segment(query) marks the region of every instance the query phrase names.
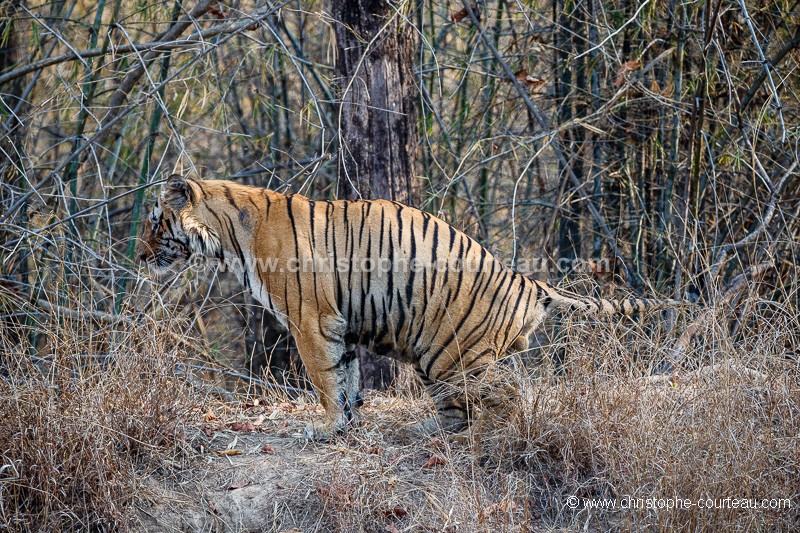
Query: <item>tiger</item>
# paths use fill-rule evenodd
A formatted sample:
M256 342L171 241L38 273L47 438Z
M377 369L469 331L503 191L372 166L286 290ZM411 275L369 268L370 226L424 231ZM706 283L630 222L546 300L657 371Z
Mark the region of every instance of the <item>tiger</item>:
M530 336L548 314L556 310L599 315L627 315L681 304L674 300L628 298L616 300L583 296L518 273L505 265L477 241L436 216L398 202L385 200L313 200L299 194L286 194L224 180L206 180L174 174L168 178L141 231L138 259L161 272L193 256L218 259L232 265L243 287L293 335L301 359L324 410L323 422L313 422L303 431L307 440L327 441L352 425L361 404L358 345L412 366L433 399L436 416L422 424L422 431L462 432L472 423L478 409L489 411L507 403L492 397L496 389L477 386L497 360L506 354L528 351ZM367 261L384 262L386 268L352 268Z

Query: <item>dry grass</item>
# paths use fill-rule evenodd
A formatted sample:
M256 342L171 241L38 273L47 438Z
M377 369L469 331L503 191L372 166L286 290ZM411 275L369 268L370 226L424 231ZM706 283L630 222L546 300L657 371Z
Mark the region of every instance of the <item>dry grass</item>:
M712 312L678 373L654 377L651 370L667 355L685 324L666 335L653 319L600 324L588 319L565 320L550 339L544 327L538 356L501 366L504 386L512 384L522 393L509 407L507 419L466 439L441 436L426 438L412 434L410 427L432 414L430 401L415 387L368 396L362 424L331 444L307 444L295 437L321 409L309 400L251 388L248 398L213 402L196 391L206 386L183 375L193 340L175 347L190 319L156 319L162 311L133 309L115 315L78 311L74 293L70 311L54 300L30 313L28 331L10 318L3 320L0 439L0 526L10 530L219 530L386 531L671 530L790 530L800 525L800 375L796 353L799 315L795 309L747 300L734 313ZM696 501L728 499L790 499L789 509L698 508ZM653 499L691 501L691 508L652 508ZM589 509L588 499L616 501L615 509ZM3 311L8 318L19 303L7 290ZM30 337L19 332L36 331L37 355L30 355ZM636 500L638 508L620 509L627 497ZM242 455L218 454L227 449ZM734 329L727 320L738 316Z
M419 455L414 468L392 459L403 453L395 450L333 470L323 502L333 525L339 531L430 530L609 530L793 530L800 522L797 506L800 501L800 384L797 361L789 358L783 348L792 324L778 323L774 323L751 336L745 347L721 338L700 348L711 362L697 369L665 377L647 377L647 363L634 363L636 342L622 345L618 328L578 326L567 332L564 340L571 348L564 375L521 378L525 393L507 422L489 434L475 435L467 446L447 441L405 442L405 452ZM725 498L791 500L789 509L743 509L737 508L699 509L695 502L708 499L721 500ZM616 510L588 509L583 499L616 499ZM658 500L689 499L694 505L687 508L652 508ZM360 447L377 446L371 436ZM568 504L572 496L580 500L574 509ZM634 506L633 498L640 509L620 509L622 505ZM430 465L423 457L441 457ZM386 512L402 508L407 514Z
M157 505L145 509L153 520L143 530L194 530L399 531L728 530L794 530L800 523L797 507L800 496L800 384L797 361L788 356L784 345L793 343L796 314L771 315L769 322L753 313L753 328L744 343L712 333L694 347L698 367L667 376L650 377L651 354L664 353L672 341L625 325L567 324L547 353L569 346L564 368L555 373L550 362L531 368L537 375L508 374L523 389L522 399L510 409L508 420L485 432L472 434L467 442L451 437L422 438L411 433L412 426L432 413L429 400L415 392L401 391L368 395L362 425L330 444L305 444L295 436L312 417L322 415L317 406L267 394L236 403L215 403L188 439L205 460L194 469L195 485L177 484L152 496ZM700 509L695 502L726 499L790 499L790 507L777 509L729 508ZM584 500L616 499L617 509L589 509ZM658 502L679 498L694 503L688 508L657 508ZM219 456L217 452L234 449L242 455ZM621 503L635 501L639 508L620 509ZM576 507L569 506L571 496L580 499Z
M0 529L27 531L113 530L125 528L132 504L140 498L137 487L141 480L157 470L166 473L181 461L182 424L191 405L185 378L176 373L177 352L166 332L172 323L130 325L123 329L97 323L88 316L82 318L55 312L38 318L52 355L31 357L25 352L26 338L10 346L13 332L6 327L0 333L3 367L0 382L0 448L3 454L0 475Z

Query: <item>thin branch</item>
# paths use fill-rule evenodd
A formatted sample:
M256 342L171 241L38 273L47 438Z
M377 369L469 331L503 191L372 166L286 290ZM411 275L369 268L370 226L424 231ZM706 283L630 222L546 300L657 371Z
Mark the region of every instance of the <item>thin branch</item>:
M782 109L782 105L779 98L777 89L773 80L771 71L772 65L767 61L757 37L756 30L747 10L745 0L739 0L743 16L750 31L754 45L757 51L759 59L764 69L766 77L769 83L773 98L773 104L778 113L782 131L781 139L781 143L785 143L787 134Z
M486 33L468 0L461 0L474 26L478 29L481 39L501 66L507 78L511 82L540 127L546 130L552 129L542 113L529 97L527 90L520 82ZM631 272L626 265L621 252L607 224L597 208L589 198L585 196L584 200L591 215L602 231L608 245L619 260L621 268L627 280L631 280ZM573 172L559 143L555 136L551 136L549 142L559 160L567 170L569 178L575 188L579 190L584 186Z
M78 51L74 51L34 62L0 75L0 84L13 80L38 70L54 65L70 61L86 59L111 54L120 54L168 51L181 48L189 48L205 42L209 39L220 35L229 34L240 28L242 24L249 25L253 22L249 20L245 20L234 23L228 22L216 25L209 28L192 34L182 39L163 41L153 41L145 43L134 43L127 45L121 45L110 48L99 47Z
M748 107L759 88L767 78L771 68L773 68L783 60L783 58L796 48L800 47L800 26L794 35L768 62L769 68L763 70L746 92L744 97L741 102L741 111L743 111Z
M710 306L695 319L683 332L670 351L669 357L664 366L659 373L670 372L680 364L685 357L691 342L701 331L706 329L715 313L715 309L721 306L727 306L732 302L733 298L745 289L749 281L757 279L774 266L769 262L764 262L750 267L732 279L718 299L715 306Z
M730 253L747 245L755 240L760 234L764 232L774 216L780 193L798 164L797 158L795 159L786 171L777 185L772 189L770 198L767 204L767 209L765 214L756 228L740 240L726 245L721 248L714 263L710 271L709 276L712 281L715 278L721 268L727 260ZM767 181L768 186L771 181Z
M651 1L647 0L641 4L631 18L624 23L618 28L612 32L598 44L588 49L577 55L574 59L579 59L599 49L607 42L623 30L637 18L639 14Z
M214 47L208 47L184 63L184 64L160 83L147 92L137 101L129 105L106 120L106 121L88 142L82 144L44 178L31 187L30 191L21 196L7 211L0 216L0 223L4 223L18 211L38 190L50 181L69 164L72 159L83 152L88 148L101 143L108 135L115 124L131 112L139 108L143 102L155 94L198 61L214 50ZM265 18L290 2L286 0L277 6L261 8L246 16L246 20L240 20L236 30L226 35L224 39L216 44L219 45L259 23Z

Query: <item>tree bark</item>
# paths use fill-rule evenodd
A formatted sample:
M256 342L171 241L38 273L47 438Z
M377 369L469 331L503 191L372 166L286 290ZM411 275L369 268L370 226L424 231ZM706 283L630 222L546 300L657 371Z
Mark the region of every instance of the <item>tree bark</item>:
M407 23L407 13L400 13L401 4L394 5L384 0L334 0L332 6L337 44L336 72L340 103L339 114L335 121L339 125L338 193L341 198L389 199L412 205L419 205L420 183L415 177L418 141L416 92L413 70L415 43L413 28ZM395 373L390 360L361 352L362 378L365 387L383 388L391 382Z

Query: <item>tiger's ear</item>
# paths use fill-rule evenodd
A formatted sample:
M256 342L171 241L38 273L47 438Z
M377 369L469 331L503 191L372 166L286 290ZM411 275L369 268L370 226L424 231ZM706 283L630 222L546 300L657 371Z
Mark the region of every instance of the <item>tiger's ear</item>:
M184 177L178 174L173 174L168 179L162 193L162 197L167 206L176 211L182 210L188 203L193 202L194 195L190 184L186 181Z

